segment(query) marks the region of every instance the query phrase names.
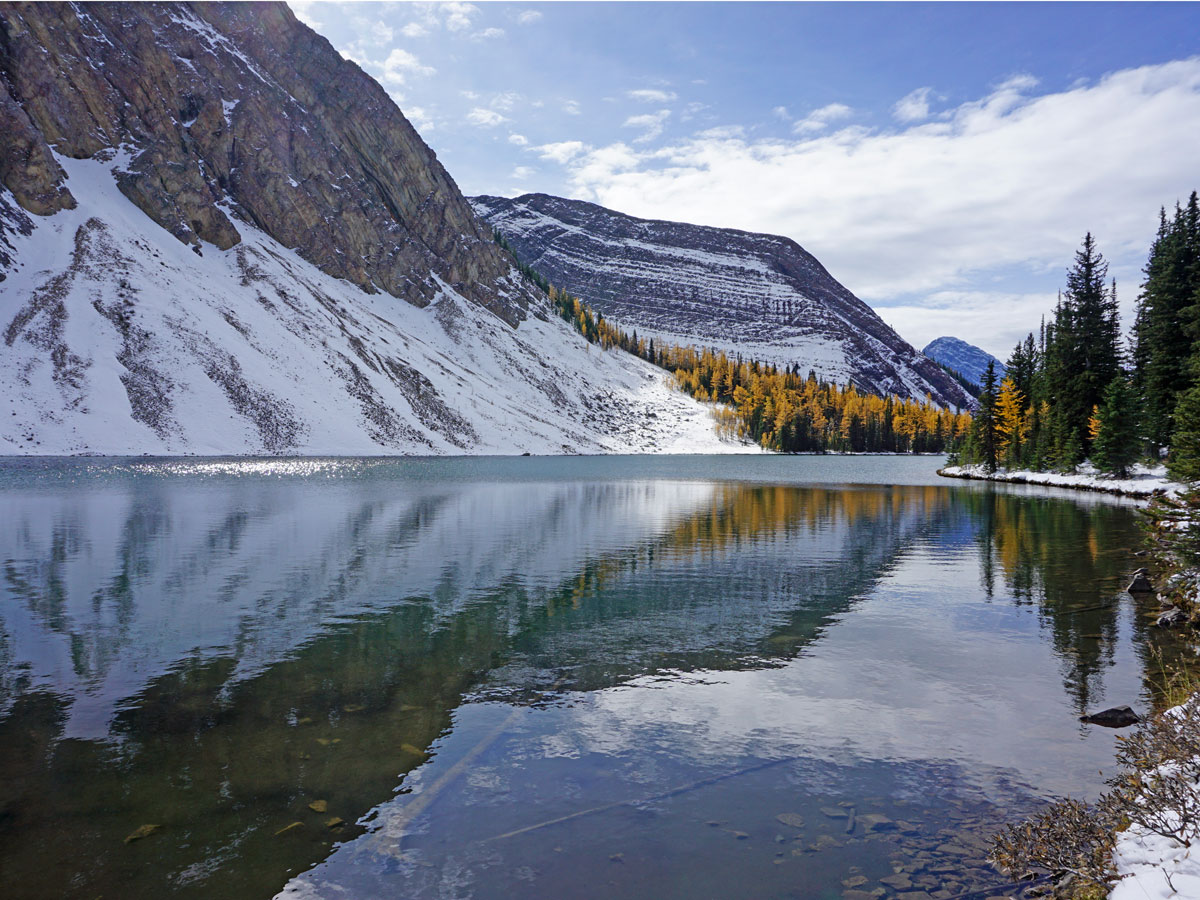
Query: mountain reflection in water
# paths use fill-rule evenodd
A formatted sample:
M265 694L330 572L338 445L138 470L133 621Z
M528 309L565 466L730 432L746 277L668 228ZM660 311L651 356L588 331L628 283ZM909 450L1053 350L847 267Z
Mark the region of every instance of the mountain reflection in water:
M747 461L758 481L716 479L703 463L559 460L534 476L522 461L490 462L474 475L464 462L26 463L3 472L0 535L0 883L6 896L271 896L302 871L289 892L356 895L677 895L740 890L713 874L745 856L764 897L840 889L850 867L890 871L877 845L853 836L815 853L820 797L867 809L868 797L937 806L922 813L930 831L1062 791L1094 792L1112 755L1112 734L1080 729L1072 716L1103 701L1130 702L1143 693L1145 621L1120 592L1138 538L1130 505L933 482L934 460ZM496 836L625 799L642 801L499 841ZM872 466L924 484L847 484ZM653 801L675 786L701 782L709 786ZM804 830L773 819L796 808ZM656 843L674 862L638 857ZM691 828L742 814L747 823ZM721 460L723 475L738 475L739 460Z

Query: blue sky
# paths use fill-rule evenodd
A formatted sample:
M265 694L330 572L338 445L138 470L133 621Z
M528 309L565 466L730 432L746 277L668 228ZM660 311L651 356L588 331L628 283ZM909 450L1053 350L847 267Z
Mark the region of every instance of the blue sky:
M917 347L940 334L955 334L1005 358L1014 343L1050 309L1082 233L1092 229L1113 267L1124 309L1131 310L1158 210L1200 187L1200 4L446 3L292 3L298 14L385 86L466 193L515 194L538 191L591 200L636 215L784 234L798 241Z

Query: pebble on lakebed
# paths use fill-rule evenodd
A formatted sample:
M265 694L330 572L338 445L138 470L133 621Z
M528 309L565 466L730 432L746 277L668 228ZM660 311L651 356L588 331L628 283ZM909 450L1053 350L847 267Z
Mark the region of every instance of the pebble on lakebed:
M148 836L161 828L160 824L145 824L140 826L124 838L124 843L129 844L142 839Z

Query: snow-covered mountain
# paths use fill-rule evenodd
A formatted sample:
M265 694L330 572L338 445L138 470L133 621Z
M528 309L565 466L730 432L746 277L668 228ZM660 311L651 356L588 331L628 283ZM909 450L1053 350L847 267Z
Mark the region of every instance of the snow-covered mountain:
M0 4L0 453L422 453L684 451L721 449L705 407L668 388L664 373L626 354L593 348L550 313L546 299L524 282L426 145L381 88L279 4L154 4Z
M944 406L972 407L975 401L951 378L897 335L873 310L832 277L814 256L786 237L631 217L590 203L530 193L514 199L486 196L470 198L477 212L502 235L521 260L627 329L675 344L709 346L806 372L814 369L818 376L874 393L923 398L927 393Z
M942 336L929 343L922 351L925 356L957 372L976 384L980 384L989 362L994 363L997 380L1003 379L1007 368L1001 361L985 351L956 337Z

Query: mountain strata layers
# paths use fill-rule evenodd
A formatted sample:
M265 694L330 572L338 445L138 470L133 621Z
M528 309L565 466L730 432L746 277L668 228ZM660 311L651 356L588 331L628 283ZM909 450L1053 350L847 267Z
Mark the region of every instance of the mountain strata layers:
M842 384L853 382L862 391L922 399L927 393L941 405L968 408L975 402L950 377L899 337L874 311L833 278L814 256L786 237L631 217L590 203L530 193L514 199L486 196L470 198L477 212L506 239L521 260L629 331L683 345L712 346L733 354L799 369Z
M661 372L627 355L595 353L549 312L545 299L523 281L433 154L383 90L280 4L0 4L0 374L0 453L475 453L716 449L705 409L670 391Z

